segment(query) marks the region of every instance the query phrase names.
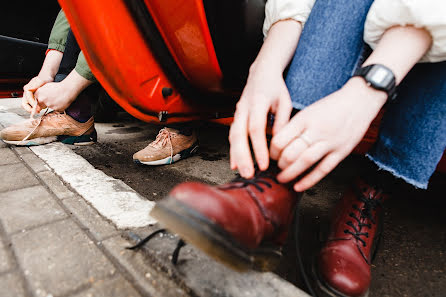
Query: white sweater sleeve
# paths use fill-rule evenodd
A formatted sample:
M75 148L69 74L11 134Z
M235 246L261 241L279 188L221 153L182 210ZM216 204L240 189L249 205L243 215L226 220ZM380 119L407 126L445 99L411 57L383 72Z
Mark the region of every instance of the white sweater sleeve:
M292 19L302 23L302 26L306 21L316 0L268 0L265 7L265 19L263 27L263 33L265 37L272 25L281 20Z
M385 31L392 26L401 25L401 26L410 25L420 28L424 28L430 32L433 40L432 46L426 54L421 60L421 62L438 62L446 60L446 0L375 0L369 11L365 25L364 40L373 48L375 48Z

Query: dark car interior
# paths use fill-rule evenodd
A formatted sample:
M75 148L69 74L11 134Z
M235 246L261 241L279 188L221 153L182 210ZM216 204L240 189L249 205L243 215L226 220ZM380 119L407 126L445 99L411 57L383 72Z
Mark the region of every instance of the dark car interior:
M2 14L0 21L0 88L3 90L23 87L23 83L27 81L38 73L43 62L51 29L58 12L60 8L56 0L36 1L22 1L1 1L0 6L0 10Z
M208 23L218 60L223 73L224 81L224 87L237 90L241 90L245 84L249 69L256 56L263 42L263 37L262 30L265 13L265 8L266 0L228 0L224 1L214 0L203 0Z

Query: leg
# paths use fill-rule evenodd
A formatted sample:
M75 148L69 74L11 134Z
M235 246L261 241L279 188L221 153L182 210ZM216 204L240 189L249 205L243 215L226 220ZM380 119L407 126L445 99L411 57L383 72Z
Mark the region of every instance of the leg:
M401 84L398 90L398 98L388 106L381 127L379 138L374 147L368 155L380 167L403 179L414 186L425 189L429 180L442 156L446 146L446 62L439 63L421 63L415 66Z
M341 88L351 76L352 72L359 61L363 47L363 29L367 13L373 0L350 1L346 0L339 0L335 1L316 1L312 11L303 31L297 49L286 78L286 82L292 99L294 108L301 109Z

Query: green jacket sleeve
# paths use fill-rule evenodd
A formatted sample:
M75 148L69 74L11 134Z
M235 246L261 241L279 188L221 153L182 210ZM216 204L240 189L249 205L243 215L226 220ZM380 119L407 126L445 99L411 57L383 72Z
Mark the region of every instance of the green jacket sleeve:
M68 33L70 29L70 26L67 20L64 12L61 9L56 19L51 32L48 44L48 49L53 49L64 53ZM86 61L84 54L81 51L76 62L75 70L83 77L91 81L95 81L95 78L90 69Z
M86 79L92 81L96 81L96 80L88 65L84 55L82 51L81 51L78 57L78 58L75 69L76 72Z
M65 16L64 11L60 10L59 14L58 14L53 26L49 39L48 45L48 49L52 49L57 50L64 53L68 33L70 28L69 24Z

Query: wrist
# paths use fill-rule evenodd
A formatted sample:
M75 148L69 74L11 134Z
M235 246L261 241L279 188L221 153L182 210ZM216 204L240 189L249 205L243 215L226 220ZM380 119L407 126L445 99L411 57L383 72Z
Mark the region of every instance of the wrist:
M45 83L53 82L54 80L54 76L51 75L47 73L41 72L38 74L38 78L44 82Z
M267 61L264 60L258 61L256 59L250 67L249 72L249 76L251 76L266 73L276 75L282 75L284 70L277 66L277 64L271 63Z
M61 82L61 88L62 86L64 92L68 92L66 93L71 97L75 98L86 88L90 85L92 84L92 82L84 78L80 75L74 70Z
M348 89L354 91L357 95L352 99L354 100L378 109L379 111L382 107L387 101L388 95L385 91L375 89L368 84L362 77L351 77L348 81L343 88Z

